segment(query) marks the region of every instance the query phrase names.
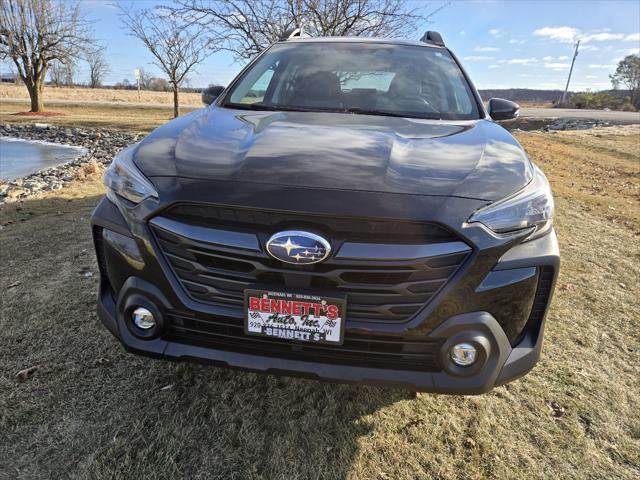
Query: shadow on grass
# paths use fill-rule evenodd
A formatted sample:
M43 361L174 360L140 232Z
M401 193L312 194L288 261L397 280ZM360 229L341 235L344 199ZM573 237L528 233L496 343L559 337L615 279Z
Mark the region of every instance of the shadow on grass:
M369 387L332 384L239 372L200 365L165 362L127 354L99 322L95 313L98 272L91 243L89 215L101 196L96 194L99 188L89 186L75 194L34 200L2 207L0 214L3 275L1 291L5 327L0 335L2 342L1 383L9 392L0 403L0 431L7 432L0 437L0 469L12 478L65 477L88 478L284 478L289 479L346 478L353 467L361 439L373 433L373 414L391 404L413 398L410 392ZM24 382L17 381L15 373L30 366L38 366L32 377Z

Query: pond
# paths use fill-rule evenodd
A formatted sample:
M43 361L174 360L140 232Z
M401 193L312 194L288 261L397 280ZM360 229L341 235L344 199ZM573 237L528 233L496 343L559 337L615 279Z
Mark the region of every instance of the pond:
M68 146L8 137L0 137L0 179L10 181L29 175L38 171L63 164L71 161L86 153L86 149L79 147Z

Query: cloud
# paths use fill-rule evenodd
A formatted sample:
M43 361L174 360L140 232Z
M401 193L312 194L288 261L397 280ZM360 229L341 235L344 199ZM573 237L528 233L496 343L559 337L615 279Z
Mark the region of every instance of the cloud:
M491 29L487 32L491 35L496 36L500 34L502 32L498 29Z
M570 58L569 56L561 56L556 59L558 60L566 60Z
M630 41L640 41L640 33L631 34L611 33L609 29L604 29L590 33L583 33L577 28L565 26L559 27L545 27L534 30L534 35L563 43L572 43L579 39L584 44L595 42ZM591 50L598 50L598 47L592 47ZM584 50L588 49L585 44Z
M591 64L587 67L590 69L615 69L616 67L615 65L601 64Z
M553 60L555 58L551 56L544 56L542 60L546 62L549 62Z
M549 88L554 89L559 88L563 85L561 85L557 83L541 83L540 86L544 88Z
M485 61L494 60L494 57L486 56L466 56L468 57L464 57L463 60L468 61Z
M576 89L580 89L603 88L610 88L611 84L608 82L591 82L587 83L583 82L572 82L572 86L574 90Z
M492 64L487 67L490 69L497 69L501 68L500 65L494 64Z
M532 57L533 58L517 58L511 59L506 61L506 63L510 64L529 65L527 64L537 63L538 60L536 58Z
M465 30L461 30L459 33L460 36L464 36L466 35L466 31Z
M570 67L570 64L564 63L545 63L545 68L560 70L565 69Z
M509 40L509 44L524 44L525 42L525 40L511 39Z
M500 49L496 47L490 47L476 46L474 49L474 51L481 52L492 52L499 51Z
M589 79L596 79L599 77L595 75L588 75L584 78Z
M572 43L579 34L581 32L577 29L572 27L565 26L560 27L545 27L538 29L533 32L535 36L543 37L563 43Z
M585 35L580 37L581 41L584 43L595 41L597 42L610 41L622 40L625 36L621 34L614 34L606 32L601 33L597 33Z

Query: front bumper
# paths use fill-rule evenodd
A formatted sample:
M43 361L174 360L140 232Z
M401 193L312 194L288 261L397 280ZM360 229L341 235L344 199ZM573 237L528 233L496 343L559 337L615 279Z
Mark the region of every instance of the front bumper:
M559 267L559 254L555 232L523 244L491 250L500 252L498 257L484 267L493 274L483 279L472 294L487 287L489 300L500 303L498 292L522 286L517 277L529 269L535 269L539 292L543 281L547 282L547 293L535 316L536 298L528 299L533 308L524 328L519 327L517 334L513 333L503 319L498 320L487 310L470 308L474 303L450 306L450 301L469 290L463 280L457 279L458 286L450 286L420 321L392 334L420 332L422 338L439 343L436 353L438 369L429 371L371 368L357 364L336 364L233 351L177 341L161 336L144 339L134 334L135 329L128 321L130 309L135 305L148 306L154 310L161 323L174 312L194 314L204 318L216 318L216 314L203 306L197 306L180 295L180 289L153 256L145 256L145 267L138 268L119 253L108 252L107 258L98 256L101 263L101 284L98 307L99 317L112 334L117 337L128 351L156 358L180 361L206 362L214 365L260 372L305 377L340 382L350 382L394 386L418 391L457 394L479 394L526 374L536 363L540 354L546 313ZM91 217L94 228L104 228L143 240L141 250L153 251L152 239L136 226L127 222L114 205L105 198ZM449 348L460 341L471 341L481 348L480 360L471 367L455 367L448 357ZM98 249L109 250L109 246L97 245ZM382 325L379 333L390 334ZM489 304L485 301L474 304L480 306Z

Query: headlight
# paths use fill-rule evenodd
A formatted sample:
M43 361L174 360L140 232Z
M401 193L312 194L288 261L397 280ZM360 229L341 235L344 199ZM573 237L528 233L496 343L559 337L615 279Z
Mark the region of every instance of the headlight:
M467 223L479 222L494 232L500 234L516 233L529 229L532 234L526 239L531 239L542 235L551 229L554 210L554 202L549 183L542 171L535 166L533 180L521 190L511 196L480 209L471 216Z
M146 177L139 171L133 162L132 156L136 146L130 146L118 154L105 172L102 180L108 189L107 194L108 198L114 200L113 193L136 204L149 197L158 197L156 190Z

